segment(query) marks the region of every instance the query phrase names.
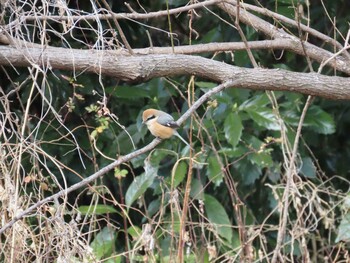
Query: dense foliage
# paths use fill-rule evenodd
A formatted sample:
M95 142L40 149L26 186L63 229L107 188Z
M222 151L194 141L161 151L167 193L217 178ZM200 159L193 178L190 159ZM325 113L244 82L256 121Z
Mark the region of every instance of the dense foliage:
M47 262L60 259L60 244L69 259L111 262L131 261L174 262L182 246L186 262L258 261L269 262L275 249L278 230L280 226L287 172L300 119L308 96L291 92L256 91L231 88L214 95L193 114L178 131L192 144L194 151L176 138L163 141L152 151L137 157L108 173L88 187L84 187L40 208L37 215L31 214L19 223L25 237L19 246L28 261L40 258ZM0 192L9 185L16 187L14 193L18 194L17 204L21 209L89 176L116 159L148 144L154 138L142 124L141 115L146 108L162 109L178 119L198 98L218 84L195 76L163 77L137 83L127 83L115 78L91 73L44 69L2 67L0 118L1 175ZM348 135L350 116L348 103L313 97L303 122L301 135L295 163L296 169L289 199L287 230L283 240L282 252L285 258L317 262L346 260L349 237L349 179L350 140ZM139 21L118 20L121 27L132 48L145 48L150 46L150 38L154 47L189 45L217 42L242 42L241 37L233 25L233 18L214 5L191 12ZM294 19L299 5L305 7L299 21L319 31L330 35L343 44L348 28L347 11L350 6L348 1L327 1L322 5L317 1L312 1L307 15L307 1L273 0L267 1L245 1L245 3L265 7L281 15ZM111 20L78 21L67 34L56 35L64 23L48 21L45 36L51 46L82 49L117 49L122 41ZM259 66L265 68L280 68L298 72L317 72L320 65L290 51L265 49L251 51ZM246 50L230 52L204 53L202 56L242 67L255 67ZM140 6L135 2L128 3L139 13L171 9L187 5L187 1L143 1ZM40 27L28 20L24 40L41 43ZM241 23L244 34L248 41L263 40L266 36ZM90 1L70 1L69 10L93 12ZM117 13L131 11L120 1L109 1L110 8ZM8 259L10 236L3 234L2 259ZM281 28L298 37L307 38L306 33L301 37L298 29L279 24ZM13 20L10 5L4 10L3 23L9 23ZM321 74L334 75L341 74L326 66ZM50 15L60 15L60 8L49 5ZM19 1L18 5L29 13L31 5ZM188 207L187 220L183 221L183 207ZM35 243L52 244L50 251ZM97 36L95 29L102 27L103 35ZM5 174L11 174L12 183L6 182ZM186 190L190 190L189 200L184 200ZM95 8L106 8L102 0ZM179 245L180 232L183 226L185 230ZM3 205L9 205L4 196L1 200ZM310 36L309 42L320 41ZM40 4L32 5L40 11ZM336 17L336 33L333 21Z

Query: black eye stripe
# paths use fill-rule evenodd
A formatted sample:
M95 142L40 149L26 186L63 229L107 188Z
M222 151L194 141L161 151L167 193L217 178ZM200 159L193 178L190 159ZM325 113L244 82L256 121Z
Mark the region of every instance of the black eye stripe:
M153 115L151 115L145 120L148 121L155 118L155 116Z

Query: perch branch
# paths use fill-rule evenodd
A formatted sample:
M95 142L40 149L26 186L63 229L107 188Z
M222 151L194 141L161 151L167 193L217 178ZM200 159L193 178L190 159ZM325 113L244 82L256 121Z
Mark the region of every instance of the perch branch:
M138 156L151 150L159 144L162 141L158 139L154 139L151 143L142 148L131 153L121 157L117 160L106 166L90 176L75 184L66 189L61 190L55 194L48 197L39 201L14 217L0 229L0 235L7 229L14 225L17 221L23 218L33 211L34 209L38 208L44 204L66 195L82 187L87 185L95 180L123 163L127 162ZM215 94L230 86L234 85L235 81L228 81L212 89L204 94L178 119L177 123L180 125L201 105L210 97Z

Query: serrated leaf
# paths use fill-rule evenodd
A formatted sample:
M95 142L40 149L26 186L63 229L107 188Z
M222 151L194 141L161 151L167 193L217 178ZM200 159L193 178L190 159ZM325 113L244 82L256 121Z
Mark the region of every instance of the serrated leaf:
M225 137L228 142L234 147L237 145L241 137L243 128L242 122L240 116L236 113L232 113L234 114L229 114L226 118L224 123L224 127Z
M320 134L331 134L335 132L335 125L333 117L317 106L312 106L308 111L305 118L304 122L304 126L311 127L316 132Z
M255 110L267 105L271 102L270 101L266 94L262 94L253 97L248 100L244 101L239 107L239 110Z
M248 155L249 160L250 160L255 164L259 166L261 168L270 167L273 165L273 161L271 155L266 151L261 151L263 152L258 152Z
M250 185L254 183L261 175L261 169L258 165L254 165L248 160L241 160L237 165L237 167L240 172L242 176L242 183L245 185Z
M153 182L156 176L158 171L157 167L152 166L148 163L146 163L145 168L145 173L135 178L134 180L129 187L126 193L125 198L125 202L127 206L131 206L133 202L139 198L148 188Z
M100 204L101 205L89 206L79 206L78 209L79 213L80 213L83 215L100 215L108 213L116 213L118 212L113 206Z
M249 110L247 111L249 115L255 123L269 130L272 130L279 131L281 128L276 118L274 113L269 109L265 108L263 109L253 110Z
M206 194L204 197L205 209L207 216L211 224L213 224L216 230L219 235L220 236L230 242L232 241L233 233L231 227L231 223L229 218L223 206L212 196Z
M222 147L219 151L220 154L223 154L231 158L236 158L241 156L245 154L247 151L246 147L238 146L237 147L233 149L230 147L231 148L226 147Z

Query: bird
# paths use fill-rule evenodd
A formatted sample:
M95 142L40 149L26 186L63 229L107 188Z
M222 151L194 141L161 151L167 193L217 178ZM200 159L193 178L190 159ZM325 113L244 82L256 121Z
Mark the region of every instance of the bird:
M183 142L191 148L191 147L186 140L182 138L176 130L179 126L174 120L174 118L169 114L160 110L158 110L150 108L144 111L142 116L143 122L143 124L146 124L148 128L152 135L161 139L167 139L173 136L174 135L181 139Z

